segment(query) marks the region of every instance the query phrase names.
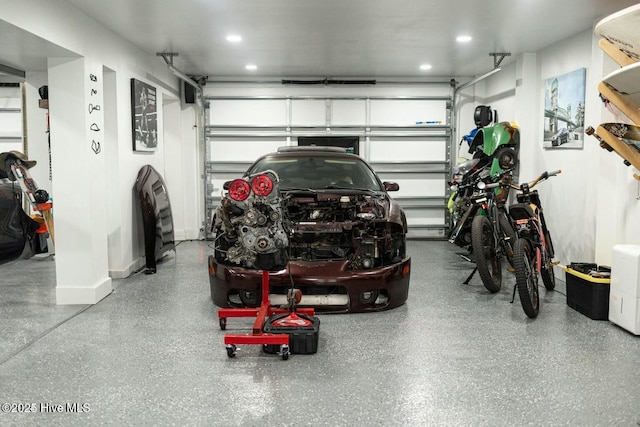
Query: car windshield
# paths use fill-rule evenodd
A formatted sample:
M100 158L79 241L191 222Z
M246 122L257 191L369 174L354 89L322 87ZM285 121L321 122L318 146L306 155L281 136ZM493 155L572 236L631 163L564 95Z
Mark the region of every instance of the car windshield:
M382 191L382 187L372 170L360 158L344 157L328 155L297 155L291 156L265 157L253 165L247 173L249 175L267 170L274 170L279 176L281 189L309 189L316 190L349 188L376 191Z

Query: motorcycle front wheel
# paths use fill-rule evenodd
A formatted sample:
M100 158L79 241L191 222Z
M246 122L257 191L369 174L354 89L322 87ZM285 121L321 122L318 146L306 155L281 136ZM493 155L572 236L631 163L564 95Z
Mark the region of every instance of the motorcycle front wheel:
M539 312L539 304L538 281L536 265L536 255L527 239L520 238L516 240L514 247L514 258L516 281L516 285L522 306L524 311L529 318L536 318Z
M495 245L494 230L490 221L486 216L478 215L473 218L472 227L472 253L478 272L485 287L492 293L496 293L501 289L502 271L501 261Z

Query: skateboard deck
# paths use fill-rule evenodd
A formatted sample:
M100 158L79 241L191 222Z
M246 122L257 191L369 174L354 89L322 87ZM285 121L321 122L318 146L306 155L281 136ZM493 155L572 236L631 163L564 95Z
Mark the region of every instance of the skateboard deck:
M636 61L640 61L640 4L636 4L604 18L596 24L594 32L598 36L608 41L615 46L626 55Z
M630 124L622 123L604 123L599 125L615 136L629 147L640 153L640 126Z
M636 169L640 170L640 126L623 123L602 123L595 132L592 127L587 128L586 133L597 138L601 147L610 151L614 151L624 159L626 165L633 165ZM633 173L635 179L640 180L640 175Z

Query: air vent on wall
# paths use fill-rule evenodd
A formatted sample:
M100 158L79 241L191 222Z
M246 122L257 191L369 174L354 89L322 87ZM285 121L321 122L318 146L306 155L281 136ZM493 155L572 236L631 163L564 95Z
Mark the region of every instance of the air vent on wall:
M306 80L282 80L282 85L326 85L324 86L333 85L375 85L377 80L350 80L332 79L324 78L326 79Z

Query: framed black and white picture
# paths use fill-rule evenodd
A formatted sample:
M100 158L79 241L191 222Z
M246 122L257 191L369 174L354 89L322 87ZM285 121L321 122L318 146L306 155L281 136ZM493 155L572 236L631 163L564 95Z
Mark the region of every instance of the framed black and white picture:
M156 150L158 141L157 138L157 97L156 88L132 77L131 82L132 110L133 146L133 151L143 151L152 152Z

